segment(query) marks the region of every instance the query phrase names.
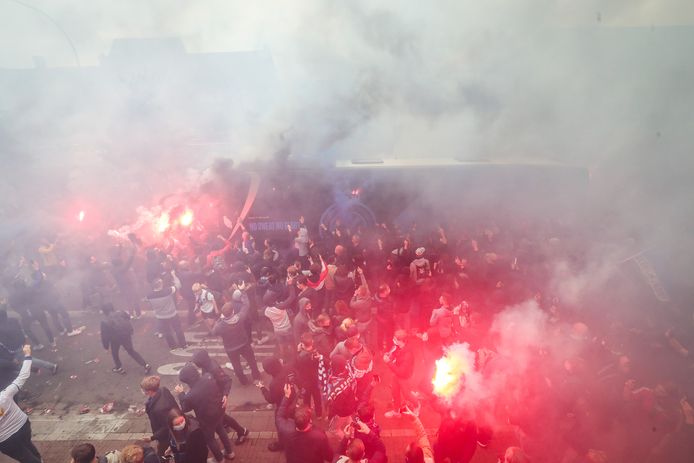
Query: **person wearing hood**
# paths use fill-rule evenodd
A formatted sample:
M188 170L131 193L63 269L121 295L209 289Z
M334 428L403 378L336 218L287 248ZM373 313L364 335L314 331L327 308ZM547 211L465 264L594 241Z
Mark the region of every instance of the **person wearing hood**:
M133 347L132 338L134 330L130 321L130 316L126 313L122 311L114 311L113 304L107 303L102 306L102 312L105 318L101 323L100 328L101 339L104 349L108 350L110 349L114 363L113 373L125 374L119 355L121 347L139 364L144 368L146 374L150 373L151 367Z
M232 383L231 377L224 372L217 362L210 358L207 350L199 350L194 352L192 360L195 365L202 370L203 374L208 374L214 379L217 386L222 392L222 401L221 405L223 410L226 410L228 399ZM239 445L244 442L249 434L249 430L241 425L232 417L225 413L223 417L223 423L225 427L233 429L237 434L237 439L235 443Z
M153 311L159 327L162 331L168 346L170 350L184 349L187 344L176 309L175 295L177 290L175 286L164 287L164 283L162 279L158 278L153 282L152 291L147 295L147 299ZM176 336L176 341L172 334L172 330Z
M298 383L302 396L304 405L310 405L313 398L315 412L317 417L322 417L322 404L318 372L320 363L322 360L322 355L315 349L313 337L310 332L304 332L300 338L301 341L298 346L298 353L295 365Z
M273 378L267 387L261 382L255 384L260 390L264 398L269 404L273 404L276 414L284 396L284 386L288 381L290 370L282 364L279 358L275 357L271 357L263 360L262 365L265 372ZM281 440L271 442L268 446L269 451L279 451L283 449Z
M208 449L203 432L197 419L189 415L185 415L179 410L175 409L170 412L168 417L169 443L171 451L175 463L207 463Z
M194 411L199 422L206 442L216 461L220 463L224 460L232 460L235 456L231 442L223 426L222 392L217 385L214 379L208 374L201 375L193 365L187 364L179 371L179 380L189 386L190 390L186 394L182 385L176 385L175 390L179 395L179 400L183 412ZM215 439L215 434L218 435L224 447L223 455Z
M320 307L319 299L321 298L317 290L310 286L309 287L310 282L307 276L302 274L297 276L295 283L297 290L297 295L296 300L297 302L303 298L307 298L311 301L312 305L318 308ZM294 313L298 313L299 311L298 303L293 307Z
M124 257L125 252L121 245L116 247L111 262L111 274L121 294L125 300L128 311L132 318L136 319L141 316L140 300L137 295L138 293L133 274L132 266L137 250L135 243L128 252L128 256Z
M410 271L410 277L417 287L421 285L432 276L430 263L428 259L424 257L425 251L424 246L416 249L415 253L416 257L409 265Z
M231 306L233 313L237 314L243 311L246 315L242 324L245 328L247 332L247 341L249 345L253 341L252 330L253 323L257 317L257 313L255 309L257 305L255 286L255 281L249 282L239 278L231 287L223 292L223 301ZM240 273L248 275L245 271Z
M295 340L300 340L303 334L309 331L309 323L312 319L311 315L312 309L312 303L308 298L304 297L298 300L299 311L292 321L293 334Z
M309 322L309 328L314 341L314 345L317 352L327 358L330 354L335 344L332 328L332 322L331 317L327 314L324 313L319 315L316 319Z
M272 322L273 330L276 339L279 356L287 362L293 357L294 341L291 323L289 318L288 309L291 305L295 297L295 289L293 284L288 285L289 291L288 297L282 301L279 301L279 294L272 290L268 290L263 297L263 302L266 306L264 313L267 318Z
M140 386L143 393L147 398L145 406L145 411L149 419L152 431L152 436L147 439L147 441L157 441L157 454L162 457L169 445L169 437L168 418L171 410L179 410L178 404L169 390L165 387L160 387L160 376L147 376L141 381Z
M290 369L284 365L278 357L271 357L263 360L262 363L263 370L272 378L267 387L261 382L257 383L256 385L260 390L267 402L278 407L282 399L283 389L289 375Z
M216 321L211 334L221 337L225 351L230 361L230 363L239 382L243 385L249 384L248 378L244 374L240 359L242 355L251 369L253 380L259 381L261 376L250 340L246 326L249 316L250 306L247 304L242 304L240 312L235 312L232 303L226 303L222 308L222 315L220 319ZM241 292L237 289L234 293Z

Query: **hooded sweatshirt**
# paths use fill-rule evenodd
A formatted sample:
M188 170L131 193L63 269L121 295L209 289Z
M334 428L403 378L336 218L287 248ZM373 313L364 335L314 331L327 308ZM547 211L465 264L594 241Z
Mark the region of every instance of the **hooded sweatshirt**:
M424 257L419 257L410 262L410 276L413 282L418 285L422 284L425 280L431 277L431 269L430 265L429 260Z
M205 350L198 350L193 355L192 359L194 364L200 368L203 372L203 374L209 374L214 379L217 386L225 396L229 394L232 383L231 377L225 373L216 361L210 358L208 352Z
M177 431L169 427L171 437L170 442L174 455L187 463L206 463L207 460L208 450L204 437L197 419L191 416L186 416L186 427L181 431Z
M334 342L334 338L331 328L326 329L320 326L314 321L310 319L309 324L309 328L314 340L314 345L316 350L325 357L329 356L333 348Z
M309 312L306 311L306 305L310 303L309 299L304 297L304 298L299 299L298 303L299 307L299 311L295 317L293 321L293 330L294 336L296 340L300 339L302 334L309 331L309 322L311 319Z
M287 380L288 373L288 369L284 367L279 359L275 357L271 357L263 360L262 363L263 370L272 377L272 379L267 387L263 386L261 391L266 401L279 407L280 404L284 395L284 386Z
M290 285L288 298L281 302L277 301L277 295L274 291L270 290L264 296L263 301L267 306L264 312L265 316L272 322L274 332L287 333L291 333L291 325L287 309L291 304L295 296L295 287Z
M244 303L240 312L232 314L230 317L223 316L215 322L212 330L212 334L221 337L224 347L227 352L233 352L238 350L249 344L250 342L246 325L249 315L249 305Z
M201 376L196 368L192 365L186 365L179 371L179 380L190 387L190 391L179 394L179 401L181 404L183 412L187 412L193 410L200 423L201 427L208 428L217 425L224 413L221 405L222 401L222 393L213 378L208 374Z
M154 291L147 295L147 299L154 312L155 318L160 319L171 319L177 316L174 296L176 289L174 286L169 287L156 291Z

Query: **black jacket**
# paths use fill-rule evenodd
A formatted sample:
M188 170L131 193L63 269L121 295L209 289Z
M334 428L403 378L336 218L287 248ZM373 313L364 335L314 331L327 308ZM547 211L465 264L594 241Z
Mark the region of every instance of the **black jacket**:
M201 376L195 367L191 365L186 365L179 371L179 379L190 387L190 392L179 394L179 400L183 412L194 411L201 427L206 429L217 425L224 414L222 407L222 393L215 381L208 373Z
M169 438L169 433L168 420L169 414L172 409L179 409L178 404L169 390L165 387L161 387L158 392L147 400L145 410L149 419L152 431L152 440L156 440L159 442L168 442Z
M299 386L305 389L319 388L318 367L319 369L318 351L313 352L301 351L297 356L295 363L295 368Z
M169 428L170 434L170 442L172 450L177 462L192 463L207 463L208 448L204 436L197 419L191 416L186 415L186 427L181 431L175 431Z
M230 318L223 317L216 321L212 330L212 334L221 337L225 350L233 352L242 348L250 343L249 332L247 323L249 318L250 310L250 306L246 298L238 313L234 313Z
M381 438L373 432L366 434L359 432L355 432L354 438L359 438L364 443L365 451L364 458L370 463L384 463L388 461L386 454L386 450L385 445ZM346 437L338 444L338 452L340 455L344 455L351 441L351 440Z
M129 315L122 311L117 311L108 315L106 319L101 322L101 339L103 347L107 349L115 342L122 343L122 341L132 336L133 330Z
M289 418L289 406L290 400L283 396L283 398L276 416L276 426L280 441L284 444L287 463L320 463L332 461L333 456L333 452L325 432L319 428L313 427L304 432L296 430L295 421Z
M224 396L229 394L232 384L232 378L220 367L216 361L210 358L208 352L204 350L198 350L193 355L193 363L203 370L203 374L209 374L214 379L217 386Z
M284 395L284 386L287 382L290 369L287 367L283 366L279 359L273 357L263 359L262 365L264 371L272 377L272 379L267 387L263 386L261 392L267 402L279 407L280 404Z
M391 356L391 361L387 364L393 373L400 379L406 380L412 377L414 370L414 354L408 343L402 348L397 348Z

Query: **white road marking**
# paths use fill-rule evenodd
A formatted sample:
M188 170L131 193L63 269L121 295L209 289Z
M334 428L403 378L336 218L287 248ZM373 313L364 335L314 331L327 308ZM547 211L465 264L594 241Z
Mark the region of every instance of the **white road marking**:
M195 331L184 332L187 341L190 345L184 349L180 349L170 354L187 359L192 358L194 352L202 348L208 351L210 356L218 360L223 367L229 361L220 338L216 337L209 337L205 332ZM157 368L157 374L164 376L177 376L180 370L188 362L182 362L178 361L162 365ZM256 358L259 359L274 356L275 344L265 344L258 346L253 346L254 353ZM251 370L242 357L242 362L245 374L251 374Z

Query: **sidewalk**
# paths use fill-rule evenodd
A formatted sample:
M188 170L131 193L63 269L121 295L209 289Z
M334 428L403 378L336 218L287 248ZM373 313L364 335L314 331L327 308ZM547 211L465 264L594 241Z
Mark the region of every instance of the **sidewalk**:
M266 447L273 439L253 437L242 445L235 446L236 462L251 463L285 463L283 452L270 452ZM84 438L77 440L50 442L35 442L42 456L45 463L69 463L69 452L74 445L85 442ZM403 462L404 449L409 441L407 438L384 438L390 462L395 463ZM134 441L110 440L91 441L97 449L97 454L102 454L113 449L121 449ZM473 463L496 463L496 459L484 459L474 458ZM0 462L9 463L14 461L0 454Z
M114 449L121 449L127 445L138 441L143 445L149 445L141 442L142 438L151 435L147 416L135 417L131 414L122 413L120 414L102 414L71 415L63 418L52 416L30 416L34 443L39 448L45 463L68 463L70 449L78 443L89 442L96 446L98 455ZM273 411L260 411L258 412L236 412L232 415L244 426L252 430L249 439L242 445L235 448L237 462L256 462L281 463L285 461L282 453L270 452L266 445L276 440ZM382 435L390 462L402 462L404 450L408 443L414 440L414 432L408 429L384 429ZM479 448L472 463L496 463L496 451ZM13 461L0 453L0 463L9 463ZM328 424L320 420L315 424L325 430ZM428 430L431 439L435 436L435 430Z

